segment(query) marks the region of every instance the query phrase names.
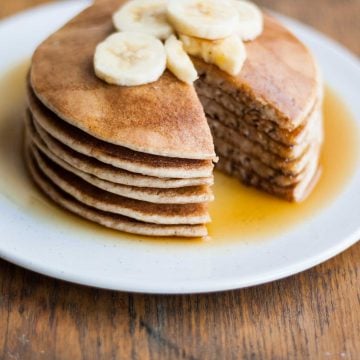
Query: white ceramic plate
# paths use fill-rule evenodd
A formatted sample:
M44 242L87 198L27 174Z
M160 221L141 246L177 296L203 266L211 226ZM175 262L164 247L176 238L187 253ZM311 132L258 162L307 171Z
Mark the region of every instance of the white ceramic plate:
M19 110L16 104L18 93L13 87L19 86L24 76L24 67L18 68L19 75L8 76L9 70L29 57L38 43L85 6L85 2L71 1L42 6L8 19L0 23L0 92L0 161L0 256L11 262L40 273L77 283L117 290L156 293L190 293L226 290L260 284L285 277L307 269L336 255L356 242L360 237L360 167L356 169L343 192L326 207L306 221L300 223L284 233L261 241L243 241L215 244L199 243L195 245L134 239L123 234L100 230L86 221L81 221L50 204L34 190L26 177L19 152L20 128L8 120ZM316 54L328 84L340 94L354 114L360 114L360 70L358 60L341 47L318 33L294 21L282 18L287 24ZM11 109L11 101L16 108ZM5 83L12 79L10 84Z

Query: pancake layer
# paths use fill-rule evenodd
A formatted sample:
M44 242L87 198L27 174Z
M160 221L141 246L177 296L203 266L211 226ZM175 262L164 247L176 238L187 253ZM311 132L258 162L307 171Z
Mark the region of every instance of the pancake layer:
M99 210L88 206L78 201L67 193L63 191L52 182L39 168L34 160L31 156L30 149L26 149L26 160L29 171L34 181L39 187L49 198L62 207L86 219L112 229L140 235L152 236L181 237L202 237L207 235L207 231L205 225L160 225L142 222L116 214Z

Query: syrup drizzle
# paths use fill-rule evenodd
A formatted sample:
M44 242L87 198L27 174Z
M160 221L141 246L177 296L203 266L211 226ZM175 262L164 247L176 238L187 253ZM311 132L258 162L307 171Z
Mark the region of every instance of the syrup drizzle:
M359 163L360 147L359 129L352 116L342 101L332 89L325 87L324 109L325 141L321 158L321 163L323 170L320 180L311 194L305 201L299 204L289 203L243 185L236 180L218 172L215 173L215 184L214 189L216 200L211 205L210 210L213 221L209 226L209 233L211 241L175 239L150 238L130 235L107 229L82 219L59 208L38 191L29 178L25 169L22 156L22 118L25 107L25 78L29 65L27 61L15 67L0 80L0 162L0 194L6 197L19 207L33 215L40 222L51 222L58 227L65 226L75 231L87 231L93 235L102 236L104 240L121 241L135 241L150 242L160 246L214 246L232 242L256 241L265 240L301 224L330 204L344 189Z

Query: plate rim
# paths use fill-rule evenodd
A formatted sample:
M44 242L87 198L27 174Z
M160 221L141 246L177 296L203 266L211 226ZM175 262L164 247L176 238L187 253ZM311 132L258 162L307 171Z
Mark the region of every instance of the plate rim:
M45 267L41 264L33 264L30 259L26 259L16 254L9 254L5 252L0 247L0 257L9 262L35 272L48 276L72 283L99 288L140 293L163 294L187 294L204 293L224 291L259 285L278 280L294 275L311 268L341 253L359 241L360 237L360 223L358 230L332 246L327 248L321 252L292 264L284 267L280 267L270 272L260 273L253 276L247 276L247 282L237 276L221 280L219 284L214 280L208 279L204 280L201 284L198 283L194 284L186 282L182 284L177 283L175 287L169 287L165 291L160 285L144 284L140 288L138 284L132 285L130 280L124 278L122 282L116 285L111 281L106 282L88 278L83 274L74 276L70 274L56 272ZM336 55L356 69L360 73L360 63L357 57L344 47L320 32L298 21L276 13L274 14L287 24L295 24L295 26L310 34L314 35L314 38L330 51L335 52ZM37 6L19 13L0 21L0 33L4 26L10 26L14 22L19 22L35 13L44 13L57 10L60 7L72 7L86 6L90 1L79 0L71 2L69 1L57 2Z

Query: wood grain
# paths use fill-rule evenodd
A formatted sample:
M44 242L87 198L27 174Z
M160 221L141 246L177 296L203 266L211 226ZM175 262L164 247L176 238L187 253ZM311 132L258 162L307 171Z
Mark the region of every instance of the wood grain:
M305 273L267 285L242 290L216 294L189 296L162 296L138 295L91 289L54 280L26 271L4 262L0 262L0 359L210 359L357 359L360 348L359 343L360 325L359 306L360 246L358 245L332 260Z
M231 359L359 359L360 348L360 243L337 257L300 275L258 287L216 294L188 296L158 296L130 294L99 290L78 286L55 280L22 269L0 260L0 360L25 359ZM259 1L269 7L301 19L342 42L354 52L360 54L360 33L358 17L360 6L359 0L269 1ZM0 17L45 1L39 0L0 0Z

